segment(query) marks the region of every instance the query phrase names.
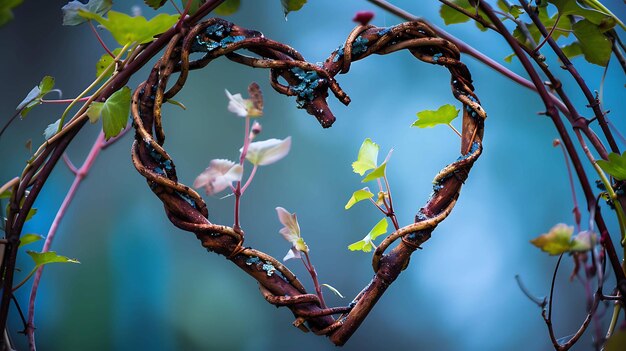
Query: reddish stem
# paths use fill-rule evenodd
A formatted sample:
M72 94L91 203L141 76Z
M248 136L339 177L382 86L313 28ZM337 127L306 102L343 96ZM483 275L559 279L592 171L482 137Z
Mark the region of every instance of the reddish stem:
M91 149L82 166L76 170L74 180L59 209L51 225L43 246L42 252L48 252L56 235L58 227L77 191L79 186L90 170L103 147L105 143L104 133L101 131ZM28 309L28 315L26 331L30 350L35 351L36 347L34 333L35 328L34 324L35 302L44 266L41 266L34 274L33 282L30 295Z
M305 266L312 278L316 292L320 300L320 307L323 309L327 308L327 307L324 300L322 291L321 286L317 278L317 274L315 269L311 262L309 257L308 252L303 252L306 259L306 261Z
M117 57L112 52L106 45L100 36L96 29L91 20L88 21L90 27L92 31L96 37L98 41L105 51L113 58Z
M580 224L581 216L577 200L574 184L573 177L569 161L566 150L562 143L559 140L558 144L562 150L567 170L570 187L571 192L574 206L573 211L578 232L580 232Z

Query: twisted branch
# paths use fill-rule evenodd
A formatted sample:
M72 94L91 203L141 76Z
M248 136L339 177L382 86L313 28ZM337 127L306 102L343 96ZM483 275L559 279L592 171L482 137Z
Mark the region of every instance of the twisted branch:
M289 308L296 318L294 325L304 330L312 330L315 334L326 335L337 345L343 345L355 331L387 288L407 265L411 253L429 238L432 231L453 210L461 187L474 163L482 152L483 125L486 115L474 93L470 74L465 65L459 61L459 50L454 44L438 37L428 25L420 21L407 22L390 28L380 28L372 26L357 26L350 34L344 44L334 51L322 65L310 64L293 48L266 38L259 32L246 29L220 19L209 19L172 38L163 56L155 65L146 81L140 84L134 93L131 109L136 135L132 150L133 164L146 179L150 188L164 204L166 214L174 226L194 233L206 249L224 256L258 281L261 293L269 303ZM165 136L162 123L161 105L180 91L184 85L190 70L202 68L222 55L235 62L253 67L270 69L270 84L279 93L295 97L299 107L313 115L324 128L330 127L336 119L325 102L329 90L345 105L351 101L334 78L338 73L348 73L351 63L373 54L387 54L405 49L421 61L446 67L451 73L452 94L463 104L463 131L460 157L436 175L433 195L416 216L415 223L406 226L389 235L378 248L373 257L374 278L360 294L347 307L321 308L319 298L313 294L307 294L303 285L284 265L269 255L244 246L245 236L244 231L209 222L207 206L200 196L191 188L178 182L174 163L163 147ZM170 76L179 71L179 77L167 91ZM201 59L190 61L191 53L205 53ZM388 254L384 252L398 239L403 239ZM245 55L240 52L244 49L256 56ZM337 320L330 316L339 314Z

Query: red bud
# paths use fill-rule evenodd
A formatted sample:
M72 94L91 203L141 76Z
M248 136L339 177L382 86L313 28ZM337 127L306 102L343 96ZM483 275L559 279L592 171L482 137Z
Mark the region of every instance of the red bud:
M352 20L365 26L366 25L372 20L374 16L374 12L370 11L358 11Z

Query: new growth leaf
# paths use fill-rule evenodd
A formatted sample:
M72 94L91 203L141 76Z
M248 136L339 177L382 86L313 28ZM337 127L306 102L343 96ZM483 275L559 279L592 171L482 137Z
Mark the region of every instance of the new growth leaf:
M352 251L358 251L369 252L376 247L373 241L379 236L387 233L388 223L385 217L376 224L364 238L348 246L348 249Z

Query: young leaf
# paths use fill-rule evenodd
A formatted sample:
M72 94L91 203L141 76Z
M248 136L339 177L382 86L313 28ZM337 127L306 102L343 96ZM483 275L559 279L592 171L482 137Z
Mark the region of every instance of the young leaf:
M346 210L352 207L356 203L373 197L375 195L368 189L370 188L366 187L365 188L355 191L352 195L345 207Z
M289 12L296 11L300 10L307 1L308 0L281 0L281 2L283 9L285 17L286 17Z
M156 10L163 6L167 1L168 0L144 0L144 3L155 10Z
M43 135L44 135L45 140L47 140L49 139L57 133L61 120L59 119L53 123L48 125L44 131Z
M353 251L357 251L370 252L375 246L373 242L377 237L386 233L388 225L386 218L383 218L377 223L363 239L348 246L349 250Z
M81 24L87 21L87 19L80 15L78 11L84 11L93 13L102 16L110 10L112 6L112 0L91 0L84 4L79 1L70 1L69 3L62 7L63 17L63 25L73 26Z
M359 150L357 160L351 164L354 172L362 176L365 172L376 167L377 167L377 158L379 149L379 145L373 142L370 138L366 138L362 144Z
M53 77L49 76L45 76L38 85L33 88L27 95L23 101L16 107L16 110L21 110L21 118L24 118L29 111L40 103L42 98L52 90L54 86L55 81Z
M81 263L75 259L71 259L67 257L58 255L55 251L41 252L35 252L30 250L26 252L31 256L31 257L35 263L35 269L46 264L53 263Z
M199 175L196 178L193 184L193 188L204 188L208 195L212 195L220 192L232 185L232 183L241 180L243 173L243 167L229 160L221 159L215 159L210 162L209 166Z
M246 159L254 165L260 166L274 163L285 157L289 153L291 144L291 137L288 137L282 140L274 138L262 141L250 143L247 150ZM243 152L241 148L239 152Z
M283 238L292 244L291 248L283 259L285 261L294 258L300 258L300 252L309 253L309 248L301 236L299 224L295 213L290 213L285 209L281 207L276 207L276 209L279 220L283 226L279 231Z
M220 5L216 8L214 12L218 15L221 16L225 16L234 14L239 9L240 5L240 0L226 0Z
M368 182L385 176L386 166L387 162L385 161L379 166L367 175L362 181L362 183Z
M417 120L411 125L412 127L427 128L433 127L437 125L442 124L448 125L458 116L459 110L452 105L447 104L440 107L436 110L427 110L421 111L417 113L418 120Z
M14 17L12 10L14 8L21 4L24 0L5 0L1 2L0 3L0 27L4 25L13 19Z
M33 218L36 214L38 210L36 209L38 208L31 208L28 212L25 221L28 221Z
M126 14L114 11L110 11L106 19L96 13L83 10L79 10L78 14L87 19L91 19L97 21L105 28L110 31L116 41L122 46L132 43L140 44L147 43L153 40L153 37L164 32L170 28L178 21L179 15L175 15L159 14L148 21L144 16L130 16Z
M102 119L104 133L107 140L119 134L124 129L127 124L130 109L131 97L131 91L129 87L124 87L114 93L104 102L92 102L87 111L87 114L91 122L94 123L100 118Z
M561 223L556 225L547 233L541 235L531 241L532 244L551 255L558 255L566 252L581 251L586 251L590 249L595 241L595 234L591 232L587 231L580 232L576 237L572 238L574 228Z
M25 234L20 237L20 242L19 246L20 248L25 245L36 242L43 239L44 237L40 235L36 234L28 233L30 234Z
M608 156L608 161L604 160L600 160L596 161L598 165L605 171L615 178L619 180L626 180L626 150L621 156L616 153L610 153Z
M106 71L106 77L111 76L115 68L114 66L109 67L114 60L113 56L112 58L108 53L104 53L96 63L96 77L98 77ZM116 56L120 54L121 48L116 48L111 52Z
M603 33L598 26L587 20L582 20L575 23L572 28L580 44L582 52L586 60L591 63L602 66L607 66L611 54L612 46L611 42Z
M320 285L327 287L330 290L335 294L341 298L345 298L337 289L332 286L324 283Z

